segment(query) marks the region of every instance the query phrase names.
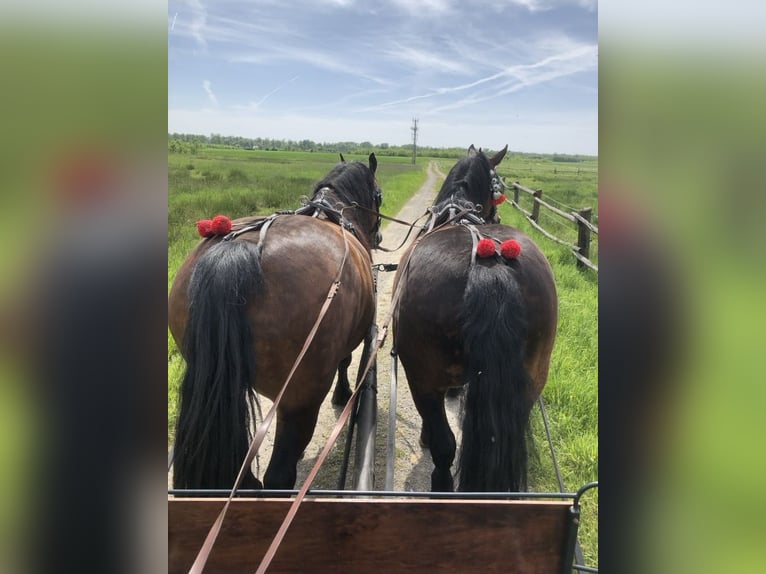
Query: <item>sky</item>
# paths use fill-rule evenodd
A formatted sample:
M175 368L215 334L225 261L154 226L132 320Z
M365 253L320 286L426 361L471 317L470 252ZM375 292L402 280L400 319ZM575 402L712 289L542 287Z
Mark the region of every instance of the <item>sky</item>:
M418 145L438 147L480 147L542 153L598 154L598 49L596 0L263 0L246 2L225 0L170 0L168 4L168 131L327 142L350 141L400 145L412 142L413 117L418 119Z

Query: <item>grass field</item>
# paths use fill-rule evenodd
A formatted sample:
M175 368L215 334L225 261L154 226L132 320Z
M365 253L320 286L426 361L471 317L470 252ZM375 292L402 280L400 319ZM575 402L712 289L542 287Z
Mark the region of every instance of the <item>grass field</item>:
M592 271L578 268L569 250L552 242L533 229L519 212L506 203L499 208L503 222L520 228L532 237L545 253L554 269L559 299L559 326L549 379L543 395L551 422L554 444L566 489L575 490L585 483L598 478L598 433L597 354L598 278ZM338 160L338 155L327 153L255 151L218 148L201 148L197 154L169 154L169 285L183 258L198 241L194 221L220 213L233 217L297 207L300 196L310 193L311 188ZM509 154L497 170L509 183L517 180L527 187L544 189L545 196L576 208L591 205L597 215L597 164L595 160L575 163L557 163L549 159ZM417 166L412 166L409 158L379 157L377 176L384 194L383 213L394 215L424 181L428 158L420 158ZM537 491L559 491L539 411L535 409L532 422L537 452L530 465L530 486ZM598 564L598 494L589 494L584 499L580 539L588 565ZM177 410L176 395L183 364L170 336L168 342L168 439L170 443ZM454 164L454 160L438 159L440 168L445 174ZM367 160L365 155L343 154L347 160Z

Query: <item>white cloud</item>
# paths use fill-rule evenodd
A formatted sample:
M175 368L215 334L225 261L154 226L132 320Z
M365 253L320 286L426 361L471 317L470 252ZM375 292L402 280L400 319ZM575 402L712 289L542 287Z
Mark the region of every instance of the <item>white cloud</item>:
M252 63L263 64L278 61L296 62L310 65L317 68L347 74L358 77L380 84L389 84L390 81L375 75L370 74L366 69L360 67L354 59L348 59L344 56L328 52L284 45L275 45L261 51L235 55L230 58L230 62L243 63Z
M575 5L592 12L596 10L597 6L597 0L506 0L511 4L524 8L533 13L538 12L549 11L559 7L570 5Z
M289 84L298 79L298 76L295 76L290 79L274 88L256 102L251 103L251 107L255 109L259 108L267 99L280 90L285 87Z
M216 96L212 90L211 83L209 80L203 80L203 88L207 94L210 100L214 105L218 106L218 101Z
M393 4L402 9L412 16L432 17L435 14L443 14L451 10L451 4L450 0L391 0Z
M189 32L203 49L207 49L207 41L204 34L207 22L207 11L200 0L187 0L190 10L190 15Z
M354 0L320 0L320 3L328 4L341 7L345 7L350 6L354 4Z
M525 8L531 12L546 11L551 9L549 3L544 0L509 0L511 4L517 5Z
M395 49L384 50L382 53L391 58L402 61L409 66L441 72L460 73L464 73L468 71L468 67L453 58L448 58L412 47L404 46L398 43Z
M427 113L431 113L455 109L477 103L515 92L521 89L553 80L560 77L597 68L597 45L579 45L566 52L554 54L534 63L509 66L496 73L471 82L453 86L436 88L423 94L370 106L367 110L379 110L422 100L464 91L487 84L483 91L475 92L471 95L460 100L449 102L438 107L429 109Z

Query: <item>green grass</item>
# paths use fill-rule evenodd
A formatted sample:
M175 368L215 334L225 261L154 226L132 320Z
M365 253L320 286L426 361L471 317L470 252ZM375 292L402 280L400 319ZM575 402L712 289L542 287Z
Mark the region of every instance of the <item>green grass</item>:
M559 322L548 381L543 392L543 399L547 410L554 447L565 487L570 491L575 491L585 483L598 479L598 279L595 273L587 269L578 268L570 251L546 238L531 226L521 213L506 203L499 208L503 223L519 228L532 238L543 251L551 263L555 276L559 305ZM530 462L530 487L537 492L557 492L559 488L539 409L535 407L532 418L532 427L536 451ZM580 539L587 565L598 565L598 493L592 491L583 497L583 512L580 530ZM590 200L595 203L595 194Z
M597 354L598 278L592 271L578 268L569 250L549 240L532 228L523 216L508 204L499 207L503 223L518 227L533 238L547 256L554 270L559 300L559 325L549 379L543 395L548 410L554 445L566 488L571 491L598 477L598 433ZM169 285L179 265L198 240L194 221L220 213L236 217L254 213L270 213L277 209L297 207L300 196L309 193L313 183L322 177L339 159L336 153L274 152L202 147L196 155L169 154ZM517 180L527 187L544 189L544 195L575 207L592 206L597 219L596 160L574 163L557 163L549 159L509 154L498 169L508 183ZM417 166L412 166L409 158L379 157L377 176L384 195L382 212L394 216L424 181L428 158L420 158ZM531 419L537 449L530 466L530 487L536 491L559 491L539 412L536 408ZM598 564L598 494L585 495L580 536L587 564ZM177 410L177 389L183 365L170 335L168 341L168 439L170 443ZM446 174L454 164L454 160L439 159L440 169ZM366 161L367 155L344 154L345 159Z

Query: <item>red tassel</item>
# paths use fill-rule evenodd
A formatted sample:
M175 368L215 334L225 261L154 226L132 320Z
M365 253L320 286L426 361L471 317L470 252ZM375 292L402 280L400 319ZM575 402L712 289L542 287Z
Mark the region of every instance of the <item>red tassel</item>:
M500 248L500 253L504 258L509 259L517 258L521 251L521 246L518 241L511 239L512 240L507 240L501 243Z
M492 199L493 205L498 206L506 201L507 198L506 198L505 194L501 194L501 196L497 199Z
M213 234L221 236L226 235L230 232L232 227L232 223L229 217L222 215L218 215L213 218L212 223L212 230Z
M496 253L495 244L493 240L486 238L482 238L478 243L476 248L476 252L479 257L483 258L487 258L492 256Z
M205 238L213 236L212 220L201 220L196 222L197 229L200 236Z

